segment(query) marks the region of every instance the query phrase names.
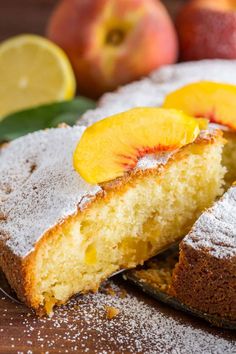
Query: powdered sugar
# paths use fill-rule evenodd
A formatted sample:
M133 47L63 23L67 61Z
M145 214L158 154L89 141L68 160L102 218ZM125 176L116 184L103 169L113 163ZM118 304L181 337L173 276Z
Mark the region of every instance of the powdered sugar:
M130 290L125 298L119 296L119 287L113 283L109 283L118 295L112 296L101 293L74 298L67 305L57 309L52 318L37 318L31 313L26 316L26 309L22 308L15 316L17 316L17 323L20 330L19 334L14 337L10 337L11 326L8 321L8 330L4 330L4 316L0 325L3 329L0 338L0 343L9 343L19 348L19 337L21 346L34 352L38 347L44 352L62 352L119 353L125 353L198 354L235 353L235 344L232 339L226 338L220 330L210 330L209 326L205 325L205 330L198 328L200 327L185 314L183 320L179 319L174 310L168 310L153 300L144 301L142 295L138 296ZM106 319L105 310L106 306L112 306L120 310L119 315L111 320ZM11 316L14 312L13 307L21 307L17 305L12 305ZM10 321L14 326L16 320L12 317ZM8 315L5 311L4 315Z
M157 167L161 165L165 165L171 157L175 152L176 151L172 151L172 152L165 153L158 155L153 154L147 155L140 159L139 160L136 167L138 169L144 170L148 169L152 169Z
M236 186L234 186L229 189L219 201L214 204L214 206L202 214L195 224L189 235L185 238L183 242L198 250L206 249L214 256L218 258L226 258L236 256Z
M32 250L36 241L49 229L59 223L65 218L75 213L80 206L80 202L84 205L89 196L93 196L102 189L98 186L93 186L86 183L73 168L72 161L73 151L84 130L82 127L67 128L53 129L34 133L14 141L1 151L0 160L0 209L3 216L0 219L0 233L1 237L6 237L8 245L16 255L24 256Z
M134 107L143 106L158 106L162 105L164 99L167 94L189 83L204 80L208 80L229 83L236 84L236 61L232 60L206 60L202 61L191 62L174 65L166 66L152 73L149 77L122 87L115 92L105 94L101 99L99 103L99 107L94 110L87 111L78 122L79 125L89 125L100 119L126 110Z

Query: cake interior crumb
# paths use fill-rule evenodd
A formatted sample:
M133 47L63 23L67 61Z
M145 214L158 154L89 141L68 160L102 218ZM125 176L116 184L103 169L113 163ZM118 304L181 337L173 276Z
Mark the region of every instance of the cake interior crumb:
M106 318L110 320L114 318L119 315L120 311L118 308L111 306L105 306L106 314Z
M145 283L155 289L168 293L169 288L171 283L172 275L174 268L178 261L178 251L177 247L172 251L168 251L158 256L153 258L145 263L144 267L136 270L132 270L131 272L140 282Z

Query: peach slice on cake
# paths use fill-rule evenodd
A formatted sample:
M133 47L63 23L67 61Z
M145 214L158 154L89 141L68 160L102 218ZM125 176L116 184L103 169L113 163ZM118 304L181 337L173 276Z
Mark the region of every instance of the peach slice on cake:
M208 118L211 122L226 126L223 130L224 136L227 141L223 151L223 164L227 169L227 173L225 177L226 184L226 188L230 186L236 179L236 87L235 85L203 81L198 82L187 85L169 94L166 98L163 107L183 110L187 114L197 117L203 117Z
M205 81L201 81L195 83L189 84L167 95L163 105L164 108L172 108L181 110L195 117L203 117L208 119L212 122L227 126L236 131L236 85Z
M124 173L133 169L136 165L139 159L148 154L153 154L168 151L172 151L181 147L194 141L199 134L202 121L194 118L176 110L171 110L159 108L143 108L139 107L104 119L87 128L81 138L75 150L73 160L75 169L88 183L95 184L113 180L124 175Z

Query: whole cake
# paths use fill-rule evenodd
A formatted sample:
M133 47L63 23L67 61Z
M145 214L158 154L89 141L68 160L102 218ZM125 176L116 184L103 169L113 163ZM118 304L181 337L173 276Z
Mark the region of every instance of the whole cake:
M236 186L232 186L215 205L203 213L197 221L189 234L183 240L180 245L180 254L179 261L174 270L170 292L183 303L192 308L213 315L236 321Z
M54 305L64 303L73 295L80 292L96 291L102 281L120 269L134 267L183 237L189 230L203 209L209 206L222 191L223 177L225 170L221 165L221 156L223 143L220 131L202 132L192 143L167 153L145 156L138 161L137 166L118 179L98 185L93 185L85 182L73 168L72 159L73 152L86 127L61 127L31 134L10 143L0 151L0 265L19 298L39 313L50 313Z

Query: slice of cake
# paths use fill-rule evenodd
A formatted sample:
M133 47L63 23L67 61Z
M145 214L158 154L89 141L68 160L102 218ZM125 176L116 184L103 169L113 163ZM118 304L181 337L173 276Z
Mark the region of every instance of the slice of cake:
M180 246L180 255L179 262L174 270L170 292L183 303L192 308L208 314L230 319L236 321L236 186L232 186L214 206L202 214L195 224L190 233L185 237Z
M146 149L141 150L142 154L136 165L112 181L105 182L99 185L87 183L73 168L72 157L76 147L85 129L84 127L63 127L34 133L13 141L1 150L0 159L0 265L5 273L10 284L20 299L38 312L50 313L54 305L64 303L73 295L80 292L96 291L102 281L120 269L134 267L183 237L203 210L211 204L222 191L224 169L221 165L221 157L223 142L220 131L203 132L194 140L192 135L186 131L180 140L183 146L167 151L157 152L145 156ZM176 139L180 123L177 119L177 123L163 129L168 144ZM142 125L133 133L131 124L130 129L130 140L135 136L139 142L150 138ZM97 153L100 157L99 163L102 168L103 163L98 145L92 144L95 159ZM111 141L116 139L115 131L110 129ZM130 142L123 139L122 144L130 146ZM186 130L190 120L185 120Z

